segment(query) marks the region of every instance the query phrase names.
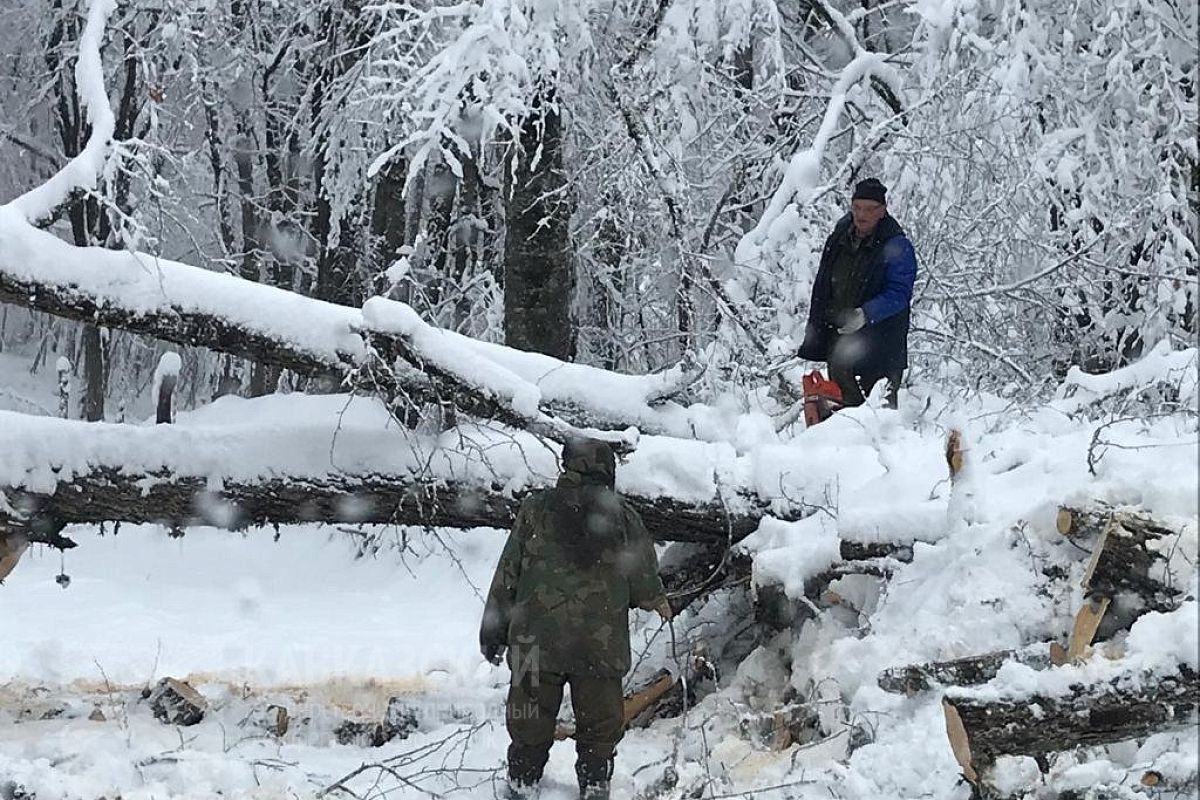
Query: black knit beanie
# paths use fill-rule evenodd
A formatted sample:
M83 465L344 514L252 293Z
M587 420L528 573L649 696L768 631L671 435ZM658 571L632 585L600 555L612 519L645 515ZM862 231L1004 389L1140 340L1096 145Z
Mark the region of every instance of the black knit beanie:
M851 200L856 200L860 199L871 200L882 204L886 204L886 187L878 180L874 178L867 178L856 184Z

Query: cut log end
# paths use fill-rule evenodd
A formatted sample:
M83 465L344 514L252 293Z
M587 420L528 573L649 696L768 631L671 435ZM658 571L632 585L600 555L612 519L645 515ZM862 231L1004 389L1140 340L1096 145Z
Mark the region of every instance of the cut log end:
M1070 508L1063 507L1058 510L1056 517L1056 529L1060 535L1067 536L1071 534L1074 523L1074 513Z
M1104 528L1094 546L1093 551L1080 582L1080 586L1085 589L1089 588L1096 570L1102 559L1106 555L1105 551L1108 544L1110 532L1113 529L1111 524Z
M962 470L964 465L964 455L962 443L962 433L956 429L951 429L947 439L945 456L950 476L952 481L956 478Z
M189 726L200 722L208 708L207 700L188 683L169 677L160 680L147 700L156 718L166 724Z
M1066 654L1067 663L1071 663L1083 658L1090 647L1102 620L1110 604L1110 599L1106 597L1094 598L1087 600L1076 616Z
M961 767L963 776L972 783L976 783L979 778L978 773L972 762L972 755L969 737L960 715L954 705L948 700L943 700L943 708L948 739L957 762Z
M21 537L0 535L0 583L4 580L15 568L28 546L28 541Z

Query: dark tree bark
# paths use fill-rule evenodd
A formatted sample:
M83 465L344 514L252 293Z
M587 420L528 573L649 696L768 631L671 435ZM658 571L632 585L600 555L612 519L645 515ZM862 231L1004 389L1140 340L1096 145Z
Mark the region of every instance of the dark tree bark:
M382 274L398 256L400 248L406 243L407 224L405 202L403 191L407 175L407 165L404 159L398 156L381 168L376 177L374 188L371 222L371 244L369 248L369 269L374 276ZM380 291L387 290L387 285L377 287Z
M909 695L930 689L936 685L949 686L969 686L983 684L994 678L1003 664L1012 661L1030 666L1035 669L1045 669L1052 665L1048 645L1042 644L1029 648L1000 651L941 662L931 662L888 669L879 675L877 683L885 691Z
M81 404L81 417L88 421L102 421L104 417L108 370L108 350L101 329L88 323L83 327L82 342L84 377L84 393Z
M1057 515L1057 527L1059 532L1074 539L1089 540L1092 554L1082 582L1089 597L1114 599L1123 593L1135 595L1147 610L1169 611L1177 607L1181 592L1152 576L1153 570L1166 559L1163 554L1149 545L1157 540L1179 534L1145 516L1112 509L1079 509L1063 507Z
M176 374L167 374L162 376L158 389L158 395L156 399L156 424L171 424L173 420L173 402L175 386L177 379Z
M61 536L61 529L68 524L109 522L158 523L177 528L204 523L234 530L256 525L310 522L390 524L464 528L510 526L525 492L509 493L500 482L491 487L409 475L359 475L293 476L256 482L224 481L219 492L211 491L207 477L178 477L165 473L135 474L111 464L77 476L51 494L30 493L17 489L4 490L17 516L0 510L0 535L20 535L30 541L68 548L75 545ZM668 497L625 494L625 498L639 513L651 534L659 540L720 544L741 539L756 529L762 516L772 512L769 501L747 502L747 510L730 516L719 502L689 502ZM697 592L710 589L712 584L700 587Z
M205 139L208 149L209 166L212 174L215 211L223 253L227 258L235 251L236 245L234 229L229 211L229 202L223 152L226 145L223 131L221 127L217 96L219 89L209 78L201 78L201 103L204 109L205 125Z
M522 121L515 166L505 168L506 225L504 267L505 341L509 346L548 354L564 360L573 360L575 351L575 331L571 310L574 282L574 269L569 238L569 221L573 210L564 173L562 122L553 93L545 89L533 102L531 114Z

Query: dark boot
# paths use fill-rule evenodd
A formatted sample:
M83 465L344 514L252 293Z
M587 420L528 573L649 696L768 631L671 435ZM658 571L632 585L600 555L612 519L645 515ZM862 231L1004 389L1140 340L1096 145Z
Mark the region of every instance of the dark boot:
M540 748L524 748L514 744L508 750L508 772L506 785L501 793L501 800L527 800L532 796L540 781L549 752Z
M591 783L580 786L580 800L609 800L610 796L610 784L608 780Z
M580 790L580 800L609 800L610 794L610 780L613 773L614 760L610 759L599 758L593 755L579 757L575 766Z
M530 800L534 793L537 787L537 783L531 783L515 780L510 778L505 784L500 794L501 800Z

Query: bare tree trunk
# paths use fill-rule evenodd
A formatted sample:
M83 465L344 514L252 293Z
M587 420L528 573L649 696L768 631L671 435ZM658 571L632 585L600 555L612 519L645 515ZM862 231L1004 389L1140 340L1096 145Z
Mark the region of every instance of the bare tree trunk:
M374 189L371 220L371 242L368 249L369 269L373 276L380 276L397 257L401 248L406 242L407 223L403 190L407 174L407 163L398 155L378 172ZM387 286L377 286L381 291Z
M620 367L622 352L619 343L614 337L624 329L621 304L613 302L613 295L620 292L624 283L622 274L625 246L624 234L617 220L617 203L606 202L606 213L600 224L597 235L596 254L600 269L591 277L592 311L597 340L593 346L605 369L615 370Z
M532 112L522 123L515 166L505 169L506 191L506 230L504 262L505 341L509 346L548 354L564 360L573 360L575 352L575 330L571 311L574 275L568 228L572 210L563 169L562 121L552 93L544 92L534 100Z
M84 369L84 394L81 405L81 417L88 421L102 421L104 417L108 370L107 365L107 347L101 331L97 326L88 324L84 326L82 333L83 363Z

